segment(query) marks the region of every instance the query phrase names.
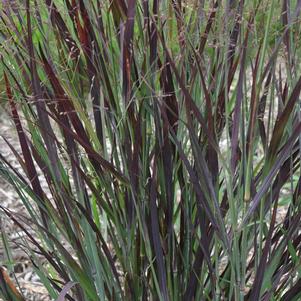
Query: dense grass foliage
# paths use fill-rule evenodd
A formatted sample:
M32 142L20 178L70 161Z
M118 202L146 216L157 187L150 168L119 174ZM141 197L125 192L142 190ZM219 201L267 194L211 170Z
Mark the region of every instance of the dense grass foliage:
M300 254L301 240L301 177L300 52L300 17L301 1L280 0L259 1L247 0L228 1L122 0L16 0L2 2L0 25L1 59L1 91L6 110L16 128L22 153L10 146L26 176L19 173L0 152L0 175L14 187L27 210L27 216L15 214L0 204L1 212L25 232L24 245L41 280L53 298L82 301L131 300L189 301L194 300L301 300ZM2 277L0 291L5 300L22 300L21 296ZM41 254L48 263L42 265L38 258ZM28 230L29 218L36 234ZM41 185L42 180L47 182L47 188Z

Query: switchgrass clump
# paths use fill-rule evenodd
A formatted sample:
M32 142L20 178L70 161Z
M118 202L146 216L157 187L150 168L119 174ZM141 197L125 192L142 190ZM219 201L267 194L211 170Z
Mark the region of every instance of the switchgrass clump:
M300 103L300 17L301 1L250 1L222 1L46 0L2 1L0 25L1 61L1 91L7 113L17 131L21 152L10 146L24 172L24 176L0 153L0 174L17 192L27 211L26 215L14 213L0 204L1 212L27 234L25 244L34 268L52 299L85 301L132 300L188 301L193 300L299 300L301 296L300 262L301 226L300 196L301 192L300 142L301 126ZM7 300L22 300L16 288L1 276L0 293ZM41 255L48 264L40 264Z

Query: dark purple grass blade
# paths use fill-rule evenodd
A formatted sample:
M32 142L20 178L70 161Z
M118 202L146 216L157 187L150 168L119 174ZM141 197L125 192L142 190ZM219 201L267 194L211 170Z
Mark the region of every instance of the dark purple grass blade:
M162 156L163 168L164 172L166 197L166 218L167 236L170 240L172 233L172 221L174 208L173 199L173 167L174 163L173 163L175 152L174 145L170 143L169 134L171 128L177 133L178 119L178 105L177 100L175 95L174 86L172 79L170 67L167 63L162 66L160 61L158 58L158 66L162 71L160 77L160 81L163 91L166 96L164 96L162 104L159 104L161 116L163 121L163 144L160 152L160 156ZM173 248L172 244L170 244L171 252Z
M121 26L121 36L120 40L121 48L121 64L120 64L122 71L122 95L124 103L127 107L127 114L130 125L125 128L125 135L123 143L124 145L124 150L128 163L128 168L130 172L130 179L132 183L132 187L136 195L137 193L138 181L137 174L139 167L139 160L137 160L140 152L141 147L136 142L141 142L141 129L140 114L136 118L135 109L135 104L129 100L131 100L133 89L133 82L137 80L137 68L134 57L133 39L136 8L136 1L133 0L128 1L127 15L127 19L124 26ZM129 190L126 193L126 205L129 224L132 224L134 215L134 200ZM134 139L134 143L129 139L130 135L130 126L134 131L135 135Z
M21 34L24 30L24 25L22 21L22 17L20 16L19 11L18 9L14 9L15 4L9 3L12 1L9 1L4 4L3 5L2 11L0 13L1 18L3 21L3 23L7 25L14 33L18 38L18 40L24 48L26 44L26 42L24 38ZM16 23L12 14L12 13L16 16L17 16L19 21L19 25L18 27ZM2 14L6 15L7 20L7 24L4 20L4 17ZM17 44L16 40L13 41Z
M0 152L0 156L1 162L2 160L5 164L13 173L25 186L29 186L29 183L28 182L14 166L12 166L12 165ZM14 149L15 148L8 146L12 149Z
M187 117L190 118L190 114L193 113L196 118L202 127L202 128L206 134L209 142L213 148L218 152L219 148L212 135L208 129L206 120L205 119L202 115L202 114L196 105L191 95L185 85L176 67L174 60L172 59L168 49L164 41L164 40L158 32L157 33L158 37L159 37L165 52L167 59L167 60L171 67L174 73L180 87L185 97L185 101L186 111Z
M231 32L229 41L228 60L230 64L228 65L232 66L235 56L235 51L236 49L239 36L242 22L242 17L244 5L244 0L240 0L235 12L235 23ZM231 10L235 10L235 4L233 1L233 3L229 5ZM232 17L231 12L230 13L229 17L231 18Z
M131 97L132 87L131 72L131 68L133 61L133 51L134 51L132 42L134 30L134 24L136 9L136 0L129 0L128 3L127 15L127 19L124 28L123 38L121 42L122 42L122 61L123 83L123 97L126 105L128 105ZM133 113L133 104L130 104L129 110L129 114L132 115ZM130 116L131 120L134 116Z
M151 227L151 232L156 258L158 274L160 288L162 293L163 300L166 301L170 300L167 287L166 271L163 252L161 243L159 225L158 209L156 204L157 200L157 172L157 168L156 163L154 163L153 170L153 175L150 184L150 205ZM153 161L156 162L156 156Z
M270 171L264 180L261 186L258 191L253 198L247 212L244 217L240 227L243 227L248 221L251 216L256 210L265 193L267 192L274 177L277 173L279 169L284 162L290 154L291 150L292 147L294 143L299 136L301 131L301 123L299 123L294 129L292 134L286 143L282 150L278 156L278 158L274 165L271 167Z
M279 37L267 63L265 67L261 77L261 81L263 81L269 71L274 63L277 57L277 55L278 53L283 40L286 36L287 31L288 32L291 25L292 24L298 20L301 10L301 1L299 0L298 0L294 11L289 20L289 22L285 28L281 36L282 37Z
M48 279L51 283L54 288L59 292L61 292L61 286L58 285L58 283L57 279L48 278ZM80 299L82 300L76 300L73 298L68 294L66 294L65 296L65 300L66 299L70 301L82 301L83 298ZM32 262L33 265L37 268L38 268L36 264L37 263Z
M126 2L122 0L112 0L110 5L110 9L112 12L115 23L116 28L117 30L119 26L121 21L124 21L125 18L128 10Z
M276 201L280 196L280 193L281 189L287 181L289 181L290 175L291 177L291 172L296 172L300 165L299 158L298 140L292 150L291 154L281 167L276 178L275 178L274 182L272 186L271 197L268 198L265 207L265 212L267 212L271 204L272 203ZM294 201L295 197L293 197Z
M55 136L49 118L45 112L46 106L42 99L42 95L39 77L38 75L36 62L33 42L32 33L30 2L29 0L26 0L27 31L27 43L28 51L30 58L30 71L32 88L33 96L37 110L39 122L41 133L45 143L55 176L58 183L62 182L61 181L60 174L58 163L58 156L55 143L52 138Z
M206 105L206 115L208 122L208 130L213 138L216 140L215 133L215 127L213 117L213 110L212 106L213 102L212 100L209 92L206 85L205 78L200 65L198 61L197 60L197 64L202 86L204 93ZM219 170L218 165L218 155L214 148L209 144L207 148L206 157L208 163L208 167L211 173L212 177L213 184L215 185L217 181L218 177Z
M22 225L20 221L15 217L15 215L6 208L1 205L0 206L1 210L18 226L18 228L22 229L27 236L34 245L53 267L58 273L66 282L70 281L69 277L60 261L57 257L55 259L53 255L53 254L43 248L40 243L36 240L26 227Z
M101 80L97 71L97 67L95 63L97 61L97 57L102 63L104 60L102 56L97 43L95 43L96 39L95 33L92 25L86 8L84 2L81 0L79 2L79 6L84 25L81 30L81 31L82 47L86 57L87 65L87 71L88 75L93 106L93 109L96 134L102 146L103 144L103 137L102 120L100 108L100 91L101 89L100 84L100 80ZM81 27L79 18L77 18L77 24L80 29Z
M257 112L258 118L258 122L259 132L262 142L263 145L266 150L267 146L267 136L265 128L264 121L265 111L267 98L272 79L272 74L273 76L272 69L269 73L264 86L264 90L263 94L260 99L258 106L258 114Z
M296 103L298 101L301 90L301 77L300 77L294 88L288 101L283 111L280 116L276 121L270 144L269 146L268 155L268 159L269 161L273 161L274 157L276 154L280 144L283 134L284 131L288 121L291 114L292 113Z
M56 27L58 32L61 36L61 41L67 45L71 59L77 60L78 57L80 53L80 51L70 33L67 26L57 8L55 4L52 0L45 0L45 2L49 10L52 24Z
M24 161L28 178L36 195L37 195L43 203L44 197L44 193L42 189L36 169L28 146L26 137L20 120L19 116L12 94L8 79L4 72L4 76L6 85L6 90L9 101L10 102L11 110L13 116L13 120L15 124L22 151L24 157ZM40 208L41 215L43 222L44 226L47 227L47 221L48 219L46 214L43 210L43 208Z
M233 124L231 138L231 165L232 173L234 173L236 165L238 160L239 154L238 150L239 134L239 129L241 114L243 95L243 86L245 75L246 54L248 43L249 30L245 34L245 38L242 46L243 50L242 51L242 55L240 61L240 66L239 77L237 86L237 90L236 103L234 109ZM248 25L248 30L250 27L250 22Z
M72 267L73 272L80 276L85 275L85 277L90 276L88 277L92 277L91 275L87 274L85 269L81 265L86 266L88 263L86 256L82 249L83 245L78 241L75 249L77 251L78 259L79 257L79 262L73 258L73 257L68 251L61 241L56 237L49 231L44 227L39 224L35 223L35 224L42 232L47 234L47 235L51 241L56 247L61 257L63 257L66 262L66 266ZM86 281L85 284L87 289L86 292L89 295L97 295L94 283L91 279L91 281ZM78 294L77 298L84 301L84 299L78 297L81 293L81 288L78 288L77 292ZM70 282L69 278L66 282Z
M118 178L123 181L127 182L124 176L118 171L115 168L111 163L107 161L94 150L90 142L87 134L76 112L72 103L68 98L64 92L64 90L55 74L47 60L43 54L42 50L40 49L43 62L45 70L50 80L56 96L58 100L59 111L69 117L72 124L76 132L76 134L71 130L65 126L62 122L52 115L51 116L56 122L78 142L83 146L92 162L98 172L101 166L105 169L109 171Z
M163 98L164 102L161 107L161 110L165 110L164 111L167 116L168 123L168 127L171 127L176 133L177 131L179 115L179 109L178 102L176 96L173 80L172 76L172 72L170 66L166 60L163 66L158 58L158 68L161 70L160 81L164 94Z
M216 281L215 274L215 270L211 261L210 253L211 249L210 245L213 235L212 228L209 227L209 222L207 218L204 210L198 205L198 213L199 217L198 217L200 225L201 237L198 248L195 254L195 259L191 269L186 288L185 292L183 296L183 301L187 300L191 300L195 297L196 291L198 287L198 278L201 272L202 265L205 258L205 260L208 266L209 272L209 276L211 279L211 284L214 288Z
M289 19L289 5L290 1L286 0L283 0L282 7L282 23L284 27L284 28L289 27L288 19ZM286 53L288 58L288 62L290 66L291 61L291 57L290 40L290 29L288 28L286 32L285 33L283 40L286 48Z
M271 249L271 245L273 232L275 226L277 210L278 206L277 200L274 204L269 231L266 240L262 255L259 264L255 277L251 292L250 299L251 300L260 300L260 292L262 284L264 277L264 273L267 268L267 261L269 253Z
M230 249L230 244L227 237L225 235L223 228L224 224L223 224L220 210L216 213L218 217L218 221L215 217L206 198L203 198L203 193L197 176L191 165L182 148L181 144L178 140L174 133L172 133L174 143L177 147L179 155L184 165L187 170L192 184L198 200L201 204L205 211L208 218L217 232L217 233L228 249ZM212 197L214 197L212 193L214 193L214 188L212 187L212 183L209 178L209 183L207 183L209 191ZM215 210L217 205L215 199L214 204ZM203 165L205 175L207 172Z
M288 289L284 295L280 300L281 301L285 301L298 300L300 298L301 294L301 279L299 279L292 287Z
M166 209L165 214L166 220L165 224L167 228L167 238L170 239L173 231L173 214L174 210L173 197L174 196L173 191L173 161L172 150L171 146L170 141L167 137L168 137L168 131L166 127L164 129L164 142L161 153L162 155L163 167L165 180L166 200ZM172 252L172 245L169 246L171 250Z
M80 210L84 215L94 232L95 232L101 243L101 247L106 256L107 260L108 260L114 276L121 292L121 290L122 287L120 281L117 269L116 268L113 257L112 258L111 252L104 238L96 224L94 222L90 215L88 213L86 209L78 202L76 202L76 204Z
M293 244L296 249L301 242L301 238L299 234L297 237L293 234L298 234L297 230L300 223L301 214L300 212L296 212L293 216L290 216L290 222L289 227L285 230L285 235L281 235L279 238L279 242L277 247L282 246L280 245L287 246L290 240ZM281 260L280 260L273 276L274 281L276 282L275 284L279 283L280 280L283 275L283 270L287 272L291 270L291 268L289 264L289 252L287 249L282 256ZM270 255L270 262L273 259L278 248L274 248ZM270 295L273 288L274 284L273 284L271 289L266 293Z
M220 3L218 2L220 1L215 1L211 10L210 14L208 18L208 22L207 22L205 30L200 39L200 41L198 49L198 54L201 56L205 48L206 43L208 38L209 33L215 20L217 9Z
M27 173L27 170L26 165L23 159L14 146L4 137L2 137L10 149L20 165L25 173ZM25 179L24 182L26 182Z
M70 281L71 282L66 283L62 289L57 299L55 300L58 301L64 301L66 296L73 286L74 286L78 283L74 282Z
M201 57L204 51L208 38L208 36L214 23L216 16L217 9L219 5L219 1L215 1L211 10L204 32L201 34L200 41L197 51L198 52L198 56ZM191 77L191 82L193 83L195 79L195 77L197 73L197 68L196 64L193 68L192 66Z
M259 101L257 95L257 81L259 61L260 61L261 49L262 44L261 44L256 55L255 64L254 68L252 68L252 86L250 104L250 119L248 128L246 144L247 144L247 156L253 156L252 151L255 132L256 122L257 121L256 117L258 102Z

